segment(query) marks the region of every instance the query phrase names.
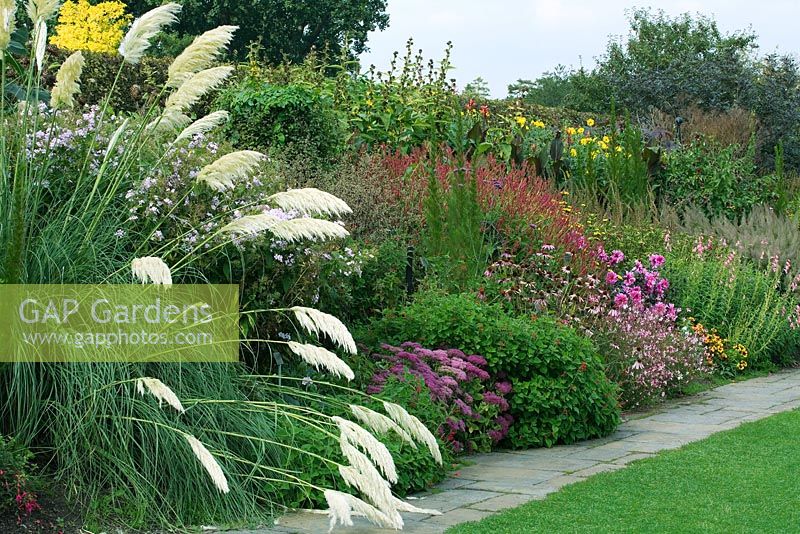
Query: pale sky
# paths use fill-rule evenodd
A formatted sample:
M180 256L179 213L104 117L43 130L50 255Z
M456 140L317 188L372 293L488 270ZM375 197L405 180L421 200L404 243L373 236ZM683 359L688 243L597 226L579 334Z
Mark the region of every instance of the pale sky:
M507 85L520 78L533 79L560 63L569 66L594 66L594 57L603 54L609 35L627 34L626 8L650 6L663 9L671 15L687 12L714 15L723 34L752 27L759 37L760 54L775 52L799 54L800 50L800 0L675 0L671 1L579 0L389 0L390 26L385 31L371 33L368 44L371 50L360 58L365 69L371 64L386 70L394 50L403 51L408 37L414 37L416 49L422 48L426 58L441 59L447 40L453 40L452 64L456 67L451 76L457 79L459 88L480 75L487 81L494 97L505 97Z

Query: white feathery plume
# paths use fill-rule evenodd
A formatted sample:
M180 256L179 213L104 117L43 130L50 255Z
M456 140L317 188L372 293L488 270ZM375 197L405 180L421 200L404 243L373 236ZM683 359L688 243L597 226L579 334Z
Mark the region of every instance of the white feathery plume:
M151 256L134 259L131 264L133 276L141 281L143 284L149 281L157 285L172 286L172 280L171 271L165 262L161 258Z
M351 411L355 418L375 432L383 434L391 432L395 433L414 448L417 448L416 444L411 436L394 421L388 417L380 413L359 405L350 405Z
M190 445L193 452L211 477L214 483L221 493L229 493L229 488L227 480L218 462L206 447L198 439L193 436L185 433L184 436Z
M221 231L241 236L254 236L267 230L279 221L278 218L268 214L259 214L255 215L245 216L232 221L222 228Z
M197 182L203 182L216 191L222 191L233 188L236 182L246 178L266 159L265 155L259 152L250 150L243 150L230 153L223 156L202 168L197 176Z
M347 237L350 233L338 224L325 220L310 218L297 218L295 219L283 220L269 229L277 237L289 243L306 239L307 240L315 241Z
M146 127L148 129L169 130L174 131L181 130L191 123L191 118L178 110L174 109L165 109L160 116L149 123Z
M367 454L369 458L382 472L387 480L393 484L397 482L397 473L394 461L387 447L368 431L363 428L359 425L349 420L335 416L330 419L336 423L340 431L340 443L343 454L347 457L351 464L355 464L350 455L350 448L344 445L347 443L354 447L360 447Z
M358 463L363 465L365 472L354 466L339 466L339 473L346 484L362 493L371 503L386 515L395 528L402 528L403 521L401 516L394 506L393 496L388 482L382 478L377 470L367 458L354 447L350 446L354 452L350 451L353 456L360 455L364 458Z
M267 198L267 202L276 204L285 211L295 210L304 214L318 214L336 216L352 213L352 209L342 200L334 195L315 188L301 188L275 194Z
M350 367L334 353L322 347L310 344L305 344L289 341L287 343L290 349L307 363L313 366L317 369L323 368L336 376L343 376L349 381L354 379L354 373Z
M199 101L204 95L218 86L233 72L233 67L229 66L220 66L203 70L193 75L189 78L173 93L168 97L164 107L167 109L173 109L182 112L186 111Z
M197 72L207 68L223 53L233 38L233 34L240 27L226 25L212 29L195 38L193 42L169 65L167 86L176 88Z
M209 114L195 121L184 129L176 138L172 144L176 144L185 139L192 139L197 135L204 134L217 127L228 120L229 114L227 111L221 110Z
M146 389L151 394L158 399L160 407L164 401L182 414L185 410L176 394L171 389L158 379L149 377L138 378L135 384L140 395L144 396Z
M38 71L41 71L43 67L43 63L46 50L47 38L47 25L44 19L40 19L36 24L34 35L34 41L35 59Z
M398 511L405 512L420 514L431 515L442 515L442 512L434 509L428 509L418 508L403 500L393 497L393 503L395 507Z
M365 517L372 523L382 527L395 528L395 523L390 520L388 516L368 503L350 494L328 489L324 493L328 506L328 514L330 518L330 527L328 533L332 532L337 522L343 526L353 526L352 515L360 515Z
M112 154L118 143L122 135L128 127L131 118L126 118L119 127L115 130L110 139L106 151L106 157L111 154Z
M45 21L50 19L59 9L60 0L29 0L26 7L27 13L31 21L35 25L41 20Z
M177 20L177 16L181 9L181 5L174 3L168 3L149 11L134 21L119 46L118 50L125 62L133 64L138 63L150 45L150 40L166 26L174 24Z
M7 49L10 43L11 35L15 32L16 18L16 0L0 0L0 54Z
M339 319L334 316L312 308L296 306L288 309L293 312L297 320L305 330L318 336L321 333L327 336L337 345L351 354L357 354L357 350L355 342L349 331L346 327Z
M436 462L441 465L443 461L440 449L435 437L425 425L416 417L408 413L405 409L398 405L387 401L383 401L383 405L390 417L421 443L425 444L428 448Z
M51 97L50 104L53 109L66 109L74 107L75 102L74 97L80 90L79 81L85 61L81 51L76 51L65 60L59 69L56 75L56 82L51 92Z

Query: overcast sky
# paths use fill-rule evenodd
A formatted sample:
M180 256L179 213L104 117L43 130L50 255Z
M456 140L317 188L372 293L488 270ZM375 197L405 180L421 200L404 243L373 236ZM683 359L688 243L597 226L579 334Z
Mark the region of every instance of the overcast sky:
M452 61L456 69L453 73L460 87L479 76L487 80L494 97L505 97L507 85L520 78L533 79L560 63L569 66L593 66L595 57L603 53L609 35L627 34L628 25L624 10L634 7L652 6L661 8L673 15L685 12L713 14L723 32L746 29L750 24L759 37L760 54L776 51L797 54L800 50L800 0L672 0L667 2L614 0L597 1L581 0L389 0L390 27L385 31L371 33L368 45L372 49L361 57L365 69L372 63L385 70L395 50L403 51L407 38L414 37L417 48L422 48L427 58L440 59L447 40L454 42Z

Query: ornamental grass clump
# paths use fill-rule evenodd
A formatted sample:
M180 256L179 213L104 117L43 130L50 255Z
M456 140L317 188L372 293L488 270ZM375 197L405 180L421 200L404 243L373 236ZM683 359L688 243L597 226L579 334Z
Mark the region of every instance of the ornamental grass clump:
M109 103L123 71L141 60L154 37L176 21L181 6L170 2L143 15L133 23L117 49L124 60L107 95L96 107L75 112L71 109L80 89L81 55L72 55L62 66L50 94L40 75L46 61L47 21L58 12L58 1L31 0L26 8L34 30L27 62L1 58L0 102L0 284L148 284L160 291L175 291L178 284L231 283L228 273L206 268L238 255L246 248L266 247L275 242L323 241L348 235L343 226L325 218L349 211L341 200L314 190L281 193L261 188L258 179L263 155L220 146L205 138L228 117L223 111L191 122L192 105L221 83L233 68L207 66L222 54L233 29L225 27L191 46L158 97L138 114L116 115ZM98 514L119 514L113 520L135 528L170 527L181 529L200 524L260 521L283 509L277 495L288 485L323 494L330 489L297 477L286 457L311 454L277 437L278 425L289 421L341 439L343 458L320 458L339 471L355 495L334 499L336 520L346 523L352 513L367 511L361 501L375 508L367 515L384 527L401 528L400 510L410 510L386 489L398 473L392 459L366 429L326 412L326 396L283 402L298 388L282 386L279 377L259 375L243 363L160 363L145 361L95 363L0 363L0 432L16 436L24 445L53 454L46 463L75 504L108 503ZM355 354L355 342L343 323L329 314L300 305L249 310L248 314L289 318L296 326L297 340L246 339L245 348L257 343L320 369L350 379L354 372L333 350ZM401 407L387 402L384 416L441 464L442 458L434 436ZM14 2L0 5L0 46L15 26ZM247 233L230 231L233 223Z
M367 393L380 395L390 376L404 381L407 373L423 380L432 400L446 408L448 416L438 429L439 436L451 446L454 452L486 452L505 438L513 420L506 397L512 390L511 383L504 381L492 383L485 358L478 355L466 355L458 349L448 349L430 350L417 343L406 342L399 347L384 345L381 352L372 355L384 368L374 373Z

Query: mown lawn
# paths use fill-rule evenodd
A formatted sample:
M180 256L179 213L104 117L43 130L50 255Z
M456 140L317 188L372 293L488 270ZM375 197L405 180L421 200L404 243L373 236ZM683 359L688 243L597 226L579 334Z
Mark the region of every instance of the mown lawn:
M668 451L615 472L598 474L583 482L569 486L541 501L535 501L475 523L467 523L448 530L448 534L499 533L611 533L733 533L748 532L769 533L800 532L800 411L793 411L767 418L686 446L679 450Z

